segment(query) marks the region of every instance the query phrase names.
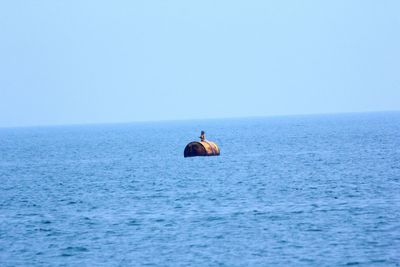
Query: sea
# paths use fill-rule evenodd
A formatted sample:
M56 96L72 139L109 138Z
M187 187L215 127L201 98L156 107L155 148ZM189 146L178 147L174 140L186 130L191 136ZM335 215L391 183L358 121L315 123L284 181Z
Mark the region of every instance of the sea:
M400 112L381 112L327 115L288 116L257 118L62 126L7 128L0 128L0 267L15 266L400 266ZM186 144L198 139L201 130L206 131L206 138L217 143L221 151L221 156L184 158L183 153Z

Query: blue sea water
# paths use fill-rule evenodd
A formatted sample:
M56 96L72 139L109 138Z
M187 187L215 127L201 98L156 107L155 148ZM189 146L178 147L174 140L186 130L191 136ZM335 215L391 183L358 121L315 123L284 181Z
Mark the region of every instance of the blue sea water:
M54 127L8 128L0 129L0 266L349 266L400 266L400 112L239 119ZM221 146L221 157L183 158L183 151L186 144L198 137L201 130L205 130L208 138Z

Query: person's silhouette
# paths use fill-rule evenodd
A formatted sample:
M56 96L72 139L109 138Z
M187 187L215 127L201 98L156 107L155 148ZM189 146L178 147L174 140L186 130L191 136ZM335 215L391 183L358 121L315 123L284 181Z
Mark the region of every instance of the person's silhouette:
M199 137L202 142L205 141L205 132L203 131L201 131L201 133L200 137Z

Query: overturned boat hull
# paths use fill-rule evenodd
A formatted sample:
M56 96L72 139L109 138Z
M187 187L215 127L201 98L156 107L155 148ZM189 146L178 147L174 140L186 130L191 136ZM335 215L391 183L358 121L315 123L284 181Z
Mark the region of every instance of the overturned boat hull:
M220 155L220 150L218 146L213 142L209 141L202 141L200 142L192 142L188 144L185 148L184 153L184 157L207 156L216 156Z

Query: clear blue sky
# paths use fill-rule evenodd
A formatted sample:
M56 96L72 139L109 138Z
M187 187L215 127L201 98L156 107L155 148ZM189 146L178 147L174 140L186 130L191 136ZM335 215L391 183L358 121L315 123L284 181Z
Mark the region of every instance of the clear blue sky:
M77 1L31 1L12 0L0 2L0 126L15 126L138 121L152 120L261 116L295 114L400 110L400 1L339 0L325 1L232 1L186 1L151 1Z

